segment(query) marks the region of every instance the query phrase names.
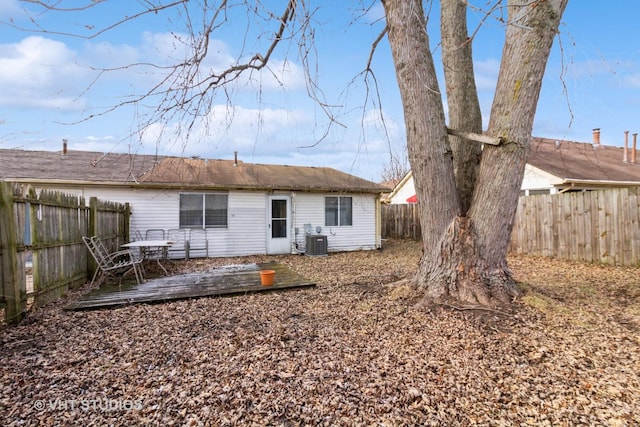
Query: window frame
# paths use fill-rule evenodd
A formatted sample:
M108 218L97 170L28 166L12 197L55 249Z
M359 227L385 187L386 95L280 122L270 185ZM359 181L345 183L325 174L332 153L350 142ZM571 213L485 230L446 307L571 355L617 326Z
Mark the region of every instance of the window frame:
M324 205L325 227L353 227L353 196L324 196ZM328 204L329 199L336 199L337 205L329 207ZM336 224L329 224L330 214L335 220ZM349 199L348 208L346 205L346 200ZM343 210L343 205L347 210ZM331 211L327 210L331 207ZM346 218L349 221L345 221Z
M188 191L179 193L179 228L184 229L224 229L228 228L229 220L229 201L227 192L206 192ZM196 225L183 222L183 196L201 196L201 202L200 223ZM225 199L224 215L220 215L219 217L224 219L218 224L211 224L213 220L217 219L214 213L217 210L222 210L222 208L216 209L209 208L210 215L214 217L208 219L207 212L207 196L218 197L224 197Z

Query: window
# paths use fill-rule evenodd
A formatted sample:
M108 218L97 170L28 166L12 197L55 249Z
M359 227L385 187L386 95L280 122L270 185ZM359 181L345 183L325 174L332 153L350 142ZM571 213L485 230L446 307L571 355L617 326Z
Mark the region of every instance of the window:
M352 226L352 197L325 197L325 226Z
M227 228L228 194L196 193L184 193L180 195L180 228Z

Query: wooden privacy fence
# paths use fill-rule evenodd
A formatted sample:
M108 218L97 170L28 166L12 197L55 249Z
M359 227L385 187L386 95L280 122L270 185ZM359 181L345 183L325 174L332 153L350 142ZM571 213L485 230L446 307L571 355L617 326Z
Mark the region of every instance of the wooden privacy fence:
M621 188L595 191L575 192L551 195L540 195L520 197L510 245L510 253L554 257L562 259L621 265L640 265L640 226L638 188Z
M509 248L510 253L552 257L563 259L621 265L640 265L640 211L638 188L622 188L593 191L577 192L549 195L520 196ZM417 206L413 204L382 206L382 238L402 238L421 239Z
M410 239L417 240L421 240L421 229L418 214L418 204L391 204L389 205L382 205L381 210L381 215L382 237L387 238Z
M35 189L0 181L0 313L0 323L14 324L19 322L29 307L41 305L62 295L70 289L86 282L93 272L95 267L82 240L82 235L100 235L112 251L128 240L130 211L129 205L102 201L92 197L88 207L83 197L44 190L37 195Z

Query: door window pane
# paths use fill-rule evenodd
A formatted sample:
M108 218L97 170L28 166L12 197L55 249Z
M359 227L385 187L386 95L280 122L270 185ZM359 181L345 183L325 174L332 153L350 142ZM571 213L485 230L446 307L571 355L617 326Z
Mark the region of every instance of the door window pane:
M271 238L287 238L287 200L279 199L272 199L271 202Z
M274 238L286 238L287 236L286 223L286 219L282 219L280 220L272 220L272 225L271 230L272 228L271 237Z

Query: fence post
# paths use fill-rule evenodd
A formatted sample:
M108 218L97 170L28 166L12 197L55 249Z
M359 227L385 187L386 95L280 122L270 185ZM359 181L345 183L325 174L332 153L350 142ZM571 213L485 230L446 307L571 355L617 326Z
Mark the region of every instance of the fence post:
M98 201L97 197L90 197L89 202L88 225L87 229L88 237L97 236L97 225L98 205ZM87 256L87 270L90 276L93 275L97 267L96 262L92 256Z
M8 324L15 324L19 323L23 316L23 302L18 263L16 233L16 227L13 210L13 188L11 183L4 182L0 182L0 279L2 283L2 298L5 304L5 322Z
M98 204L99 206L97 197L91 197L89 205L89 214L88 235L93 236L97 235L97 226Z
M130 204L128 201L126 204L125 202L124 221L124 243L130 242L131 241L130 236L130 225L131 209Z

